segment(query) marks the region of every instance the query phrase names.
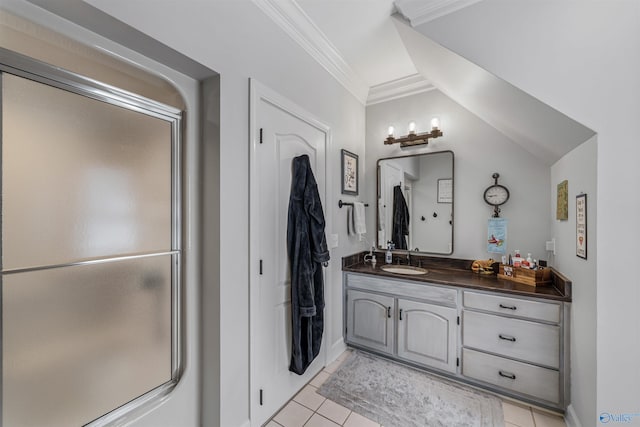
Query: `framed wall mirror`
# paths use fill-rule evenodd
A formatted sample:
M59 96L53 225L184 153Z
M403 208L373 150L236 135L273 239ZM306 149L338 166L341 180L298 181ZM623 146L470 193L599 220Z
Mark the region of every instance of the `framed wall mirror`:
M436 152L380 159L377 163L377 194L378 206L376 218L377 238L377 248L386 249L389 242L393 243L396 250L411 250L419 253L449 255L453 253L454 201L454 155L452 151Z

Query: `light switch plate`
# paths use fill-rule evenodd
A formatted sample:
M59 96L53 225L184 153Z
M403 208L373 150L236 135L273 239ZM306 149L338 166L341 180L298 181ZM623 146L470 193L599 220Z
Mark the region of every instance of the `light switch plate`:
M552 238L550 241L546 241L546 251L551 252L552 252L554 256L556 254L555 243L555 238Z
M337 234L330 234L330 238L329 245L330 243L330 248L337 248L339 245L339 235Z

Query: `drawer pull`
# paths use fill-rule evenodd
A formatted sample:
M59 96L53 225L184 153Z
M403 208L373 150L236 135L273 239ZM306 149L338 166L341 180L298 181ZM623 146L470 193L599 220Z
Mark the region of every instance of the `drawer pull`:
M511 306L503 305L501 302L499 305L500 308L505 309L515 310L518 308L515 306Z
M388 307L387 310L387 317L390 318L391 318L391 307Z
M500 376L503 377L508 378L512 380L515 380L516 378L515 374L510 373L506 373L500 370L499 373Z
M499 334L499 338L503 340L514 342L516 342L516 338L511 336L507 336L502 334Z

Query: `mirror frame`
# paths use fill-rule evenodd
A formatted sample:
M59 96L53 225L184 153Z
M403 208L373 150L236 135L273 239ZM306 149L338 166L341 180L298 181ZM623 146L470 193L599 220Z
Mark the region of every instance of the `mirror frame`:
M378 246L379 238L379 231L378 227L379 221L379 210L378 206L381 195L380 180L381 180L380 163L381 161L428 155L446 153L450 153L452 157L452 163L451 167L452 177L452 191L451 214L451 250L448 252L437 252L415 251L395 249L391 252L398 253L406 253L410 252L415 254L434 255L438 255L445 256L454 254L454 247L455 212L455 156L453 150L444 150L442 151L429 152L398 156L392 156L378 159L376 163L376 212L375 216L376 220L375 224L376 230L376 243L375 247L379 250L386 250L386 248L382 248Z

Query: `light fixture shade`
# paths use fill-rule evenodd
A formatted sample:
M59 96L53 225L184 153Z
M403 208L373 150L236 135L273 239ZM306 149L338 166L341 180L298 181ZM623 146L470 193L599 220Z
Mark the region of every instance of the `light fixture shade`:
M438 130L440 127L440 121L438 117L433 117L431 120L431 126L432 130Z
M409 134L415 134L416 132L416 123L414 121L410 121L408 126L409 128L408 127Z
M389 137L393 137L394 135L394 126L389 126L388 131L388 135Z

